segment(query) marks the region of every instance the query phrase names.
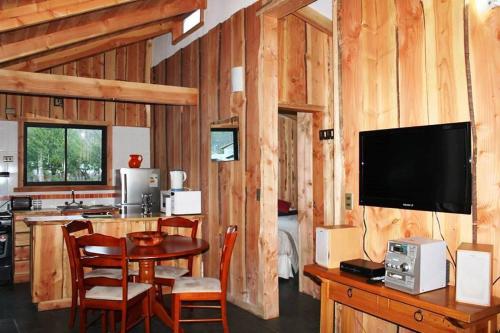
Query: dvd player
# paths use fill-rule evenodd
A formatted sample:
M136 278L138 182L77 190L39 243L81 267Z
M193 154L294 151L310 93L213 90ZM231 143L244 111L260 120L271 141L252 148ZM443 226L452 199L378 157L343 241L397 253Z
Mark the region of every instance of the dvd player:
M362 259L352 259L354 260L342 261L340 264L340 270L344 272L355 274L369 278L377 277L385 275L385 268L383 264L370 261Z

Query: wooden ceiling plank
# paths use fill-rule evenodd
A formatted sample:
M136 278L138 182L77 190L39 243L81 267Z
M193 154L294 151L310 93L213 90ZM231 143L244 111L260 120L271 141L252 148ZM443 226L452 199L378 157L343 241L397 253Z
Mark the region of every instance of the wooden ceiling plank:
M118 32L179 15L196 10L205 2L202 0L174 0L169 2L161 1L145 1L144 5L138 6L136 10L130 11L131 10L123 11L118 10L105 19L97 21L89 21L88 23L24 40L3 45L0 46L0 63L4 63L10 61L84 41Z
M309 7L305 7L300 9L293 13L297 17L303 20L319 30L331 36L333 35L333 21L328 18L324 16L317 11Z
M190 105L198 105L198 89L164 85L111 80L88 78L60 75L25 72L0 69L0 92L21 94L91 99L153 104Z
M111 36L85 42L80 45L75 45L63 50L56 50L47 54L43 54L38 57L3 67L5 69L37 72L64 64L86 57L91 56L117 48L155 37L162 35L171 31L173 23L170 19L149 25L140 28L118 33Z
M317 0L271 0L266 3L257 11L257 15L267 15L272 17L279 18L278 19L293 13L302 8Z
M7 18L0 19L0 33L44 23L45 23L55 20L66 18L91 12L105 9L120 5L137 1L139 0L88 0L83 2L73 2L59 7L55 7L48 9L26 13L22 12L18 15ZM55 1L45 1L50 3Z

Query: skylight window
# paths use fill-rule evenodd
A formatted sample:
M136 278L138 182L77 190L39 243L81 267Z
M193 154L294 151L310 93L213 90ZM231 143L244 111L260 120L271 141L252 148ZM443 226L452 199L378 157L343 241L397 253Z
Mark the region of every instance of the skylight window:
M183 34L188 32L201 22L201 10L200 11L200 8L184 19L183 24Z

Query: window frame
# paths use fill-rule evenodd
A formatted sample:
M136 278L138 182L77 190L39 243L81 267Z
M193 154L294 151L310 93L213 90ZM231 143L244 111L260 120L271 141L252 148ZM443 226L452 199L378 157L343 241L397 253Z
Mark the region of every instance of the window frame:
M71 121L43 118L45 119L23 119L19 121L18 128L18 183L18 187L13 190L16 192L62 191L75 189L80 190L109 190L113 189L112 182L112 124L108 122L88 121ZM29 127L66 128L103 129L103 144L102 165L103 174L102 181L96 182L49 182L39 183L27 181L27 171L26 164L27 144L26 129ZM67 157L67 149L65 149L65 160Z

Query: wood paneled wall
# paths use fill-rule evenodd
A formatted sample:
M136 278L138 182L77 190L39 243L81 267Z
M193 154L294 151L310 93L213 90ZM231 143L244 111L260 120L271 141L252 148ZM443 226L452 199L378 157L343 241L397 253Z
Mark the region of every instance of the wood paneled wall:
M17 95L11 94L0 94L0 120L16 120L22 117L31 118L46 118L87 121L108 121L117 126L130 126L145 127L149 126L148 113L149 106L143 104L127 103L118 103L93 100L64 98L62 106L54 106L54 97ZM150 44L146 42L139 42L127 46L52 68L43 72L48 73L73 76L129 81L134 82L149 82L149 68L146 72L147 63L150 56ZM7 109L13 109L16 114L10 114Z
M218 276L222 236L229 224L237 225L239 233L232 257L228 297L230 301L266 318L278 316L278 303L277 259L274 254L277 242L277 231L267 225L276 224L277 208L277 153L277 83L263 77L269 72L262 69L267 65L276 72L273 78L277 78L277 67L273 62L273 45L267 45L263 30L274 29L255 15L261 4L257 3L248 8L241 10L206 34L153 68L153 83L181 85L200 88L200 107L173 107L155 106L152 110L152 166L162 169L162 188L169 188L168 170L181 169L188 173L186 187L202 190L202 210L206 215L202 237L210 242L210 249L204 257L204 275L209 276ZM239 161L218 163L210 161L210 123L239 116L239 141L240 157ZM245 92L231 93L230 70L236 66L244 66L246 74Z
M341 184L336 190L336 199L341 202L344 192L353 193L355 208L351 211L344 211L341 203L337 205L341 210L339 223L362 225L363 209L358 206L358 132L364 130L465 121L472 120L477 136L476 148L477 152L477 202L473 208L477 210L478 243L495 244L494 277L500 276L500 199L500 110L498 105L500 81L498 71L500 60L498 31L500 15L499 9L479 11L478 1L430 0L341 0L336 3L333 15L337 20L334 39L338 40L333 49L339 65L335 81L335 88L339 93L337 128L340 135L335 137L340 148L335 153L335 158L343 162L337 179ZM436 216L428 212L366 207L366 218L368 229L366 247L373 260L383 261L387 240L416 235L440 239ZM444 236L453 254L460 243L472 241L473 216L438 213ZM500 295L500 284L494 286L495 295ZM377 327L368 325L367 331L375 331ZM451 269L452 283L455 271Z
M281 114L280 112L278 119L279 156L279 167L278 198L290 202L292 208L296 209L298 206L297 171L297 115Z

